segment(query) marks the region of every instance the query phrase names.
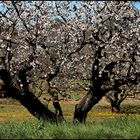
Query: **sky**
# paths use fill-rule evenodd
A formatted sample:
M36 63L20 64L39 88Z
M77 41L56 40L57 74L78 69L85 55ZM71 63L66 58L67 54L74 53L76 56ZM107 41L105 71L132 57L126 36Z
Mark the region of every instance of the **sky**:
M138 1L136 2L134 1L135 4L134 5L136 8L140 10L140 2ZM0 11L3 11L4 9L4 7L3 9L0 2ZM75 3L75 1L72 2Z
M140 2L135 2L135 7L140 10Z

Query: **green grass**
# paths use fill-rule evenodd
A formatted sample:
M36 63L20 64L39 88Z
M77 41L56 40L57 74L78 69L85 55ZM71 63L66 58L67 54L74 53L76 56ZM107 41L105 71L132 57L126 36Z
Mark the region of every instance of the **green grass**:
M56 139L140 139L140 106L139 101L127 100L121 105L122 110L127 113L121 114L114 114L110 112L110 105L108 104L100 103L94 106L92 110L89 113L87 118L87 122L85 125L81 124L76 126L72 124L72 120L75 106L75 104L66 104L59 102L61 103L65 119L68 121L66 122L58 125L54 125L37 121L27 110L27 109L19 104L1 104L0 107L0 139ZM53 109L52 104L50 104L48 108Z
M13 121L14 122L1 123L0 126L0 139L50 139L120 139L139 139L140 137L140 118L132 116L122 116L124 117L120 117L111 119L107 119L100 122L93 123L89 123L77 125L74 125L70 122L54 125L46 123L46 124L35 120L33 121L21 121L17 122Z

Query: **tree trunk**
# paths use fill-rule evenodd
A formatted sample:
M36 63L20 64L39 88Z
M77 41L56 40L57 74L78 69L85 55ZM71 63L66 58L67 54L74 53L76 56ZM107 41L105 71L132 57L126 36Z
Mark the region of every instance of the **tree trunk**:
M55 109L55 113L58 117L58 120L61 121L65 121L64 116L63 118L63 113L61 107L59 103L59 101L55 101L57 102L53 102L53 105Z
M57 118L56 114L55 114L42 104L38 99L33 93L26 90L24 90L24 92L20 90L16 87L15 86L11 80L11 78L8 72L4 69L3 69L1 70L0 71L0 80L1 78L4 82L5 84L5 89L7 92L6 91L7 96L11 97L18 100L33 116L40 120L43 120L53 122L57 122Z
M20 101L21 104L35 117L40 120L43 120L53 122L57 122L56 115L41 103L38 99L34 94L30 92L31 93L21 93L16 89L12 87L9 92L10 92L10 91L15 93L16 94L12 94L12 97Z
M111 103L111 107L112 113L119 113L120 111L120 102L115 100L116 101L112 100Z
M54 107L56 116L58 116L58 120L63 121L65 121L65 119L64 119L62 110L61 106L59 102L59 99L58 94L60 94L60 91L55 87L50 87L49 85L49 89L48 93L52 96L53 106Z
M74 123L85 123L85 122L87 115L87 114L92 108L97 102L98 104L98 102L103 96L104 95L102 91L101 93L101 90L96 91L98 90L94 91L89 91L88 94L84 96L82 100L81 100L79 104L76 104L75 108L74 117Z
M61 107L59 103L58 95L58 91L57 91L53 89L51 89L52 98L54 109L55 107L55 113L58 117L59 116L60 121L64 120L63 113Z

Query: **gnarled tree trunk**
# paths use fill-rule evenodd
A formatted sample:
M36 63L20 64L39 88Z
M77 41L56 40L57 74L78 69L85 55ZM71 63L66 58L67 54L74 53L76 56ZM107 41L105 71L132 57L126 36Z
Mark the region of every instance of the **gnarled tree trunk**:
M108 96L106 96L108 101L109 101L111 105L111 109L112 113L120 113L120 106L123 101L127 96L126 91L123 91L119 89L117 92L116 90L113 96L106 95ZM123 92L122 94L118 94L122 92Z
M98 104L98 102L104 95L104 93L100 90L96 91L98 90L91 90L87 93L88 94L84 96L82 100L81 100L79 104L76 104L75 108L74 117L73 119L74 123L80 123L78 122L82 123L85 123L86 118L88 113L97 102Z
M4 89L8 92L6 92L7 96L8 96L18 100L33 116L40 120L43 120L53 122L57 122L57 118L56 114L51 111L41 103L38 99L32 92L28 91L28 89L24 88L25 90L22 91L18 88L17 88L11 79L10 74L5 69L1 69L0 72L0 79L2 79L4 81L5 85Z

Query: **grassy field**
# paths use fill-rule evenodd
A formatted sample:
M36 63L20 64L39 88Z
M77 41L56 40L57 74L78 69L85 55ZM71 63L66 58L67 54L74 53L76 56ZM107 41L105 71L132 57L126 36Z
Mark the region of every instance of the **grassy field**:
M22 121L16 122L18 121L3 123L0 127L0 139L15 139L13 138L20 139L44 139L42 138L49 139L139 139L140 137L140 118L134 117L123 117L125 116L111 119L107 119L103 121L101 121L97 123L88 123L84 125L82 124L75 126L73 124L69 122L61 124L55 125L42 123L38 121L34 120L26 121Z
M32 139L39 139L43 138L50 139L120 139L139 139L140 137L140 104L139 100L125 100L121 106L122 114L114 114L110 112L110 104L103 99L96 105L93 108L88 115L87 122L85 125L81 124L77 126L73 125L72 122L74 107L76 102L69 103L61 102L62 107L64 114L64 116L67 121L66 123L56 125L40 122L33 117L28 112L24 107L19 104L0 104L0 139L27 139L25 138ZM48 106L52 109L53 109L51 104Z

